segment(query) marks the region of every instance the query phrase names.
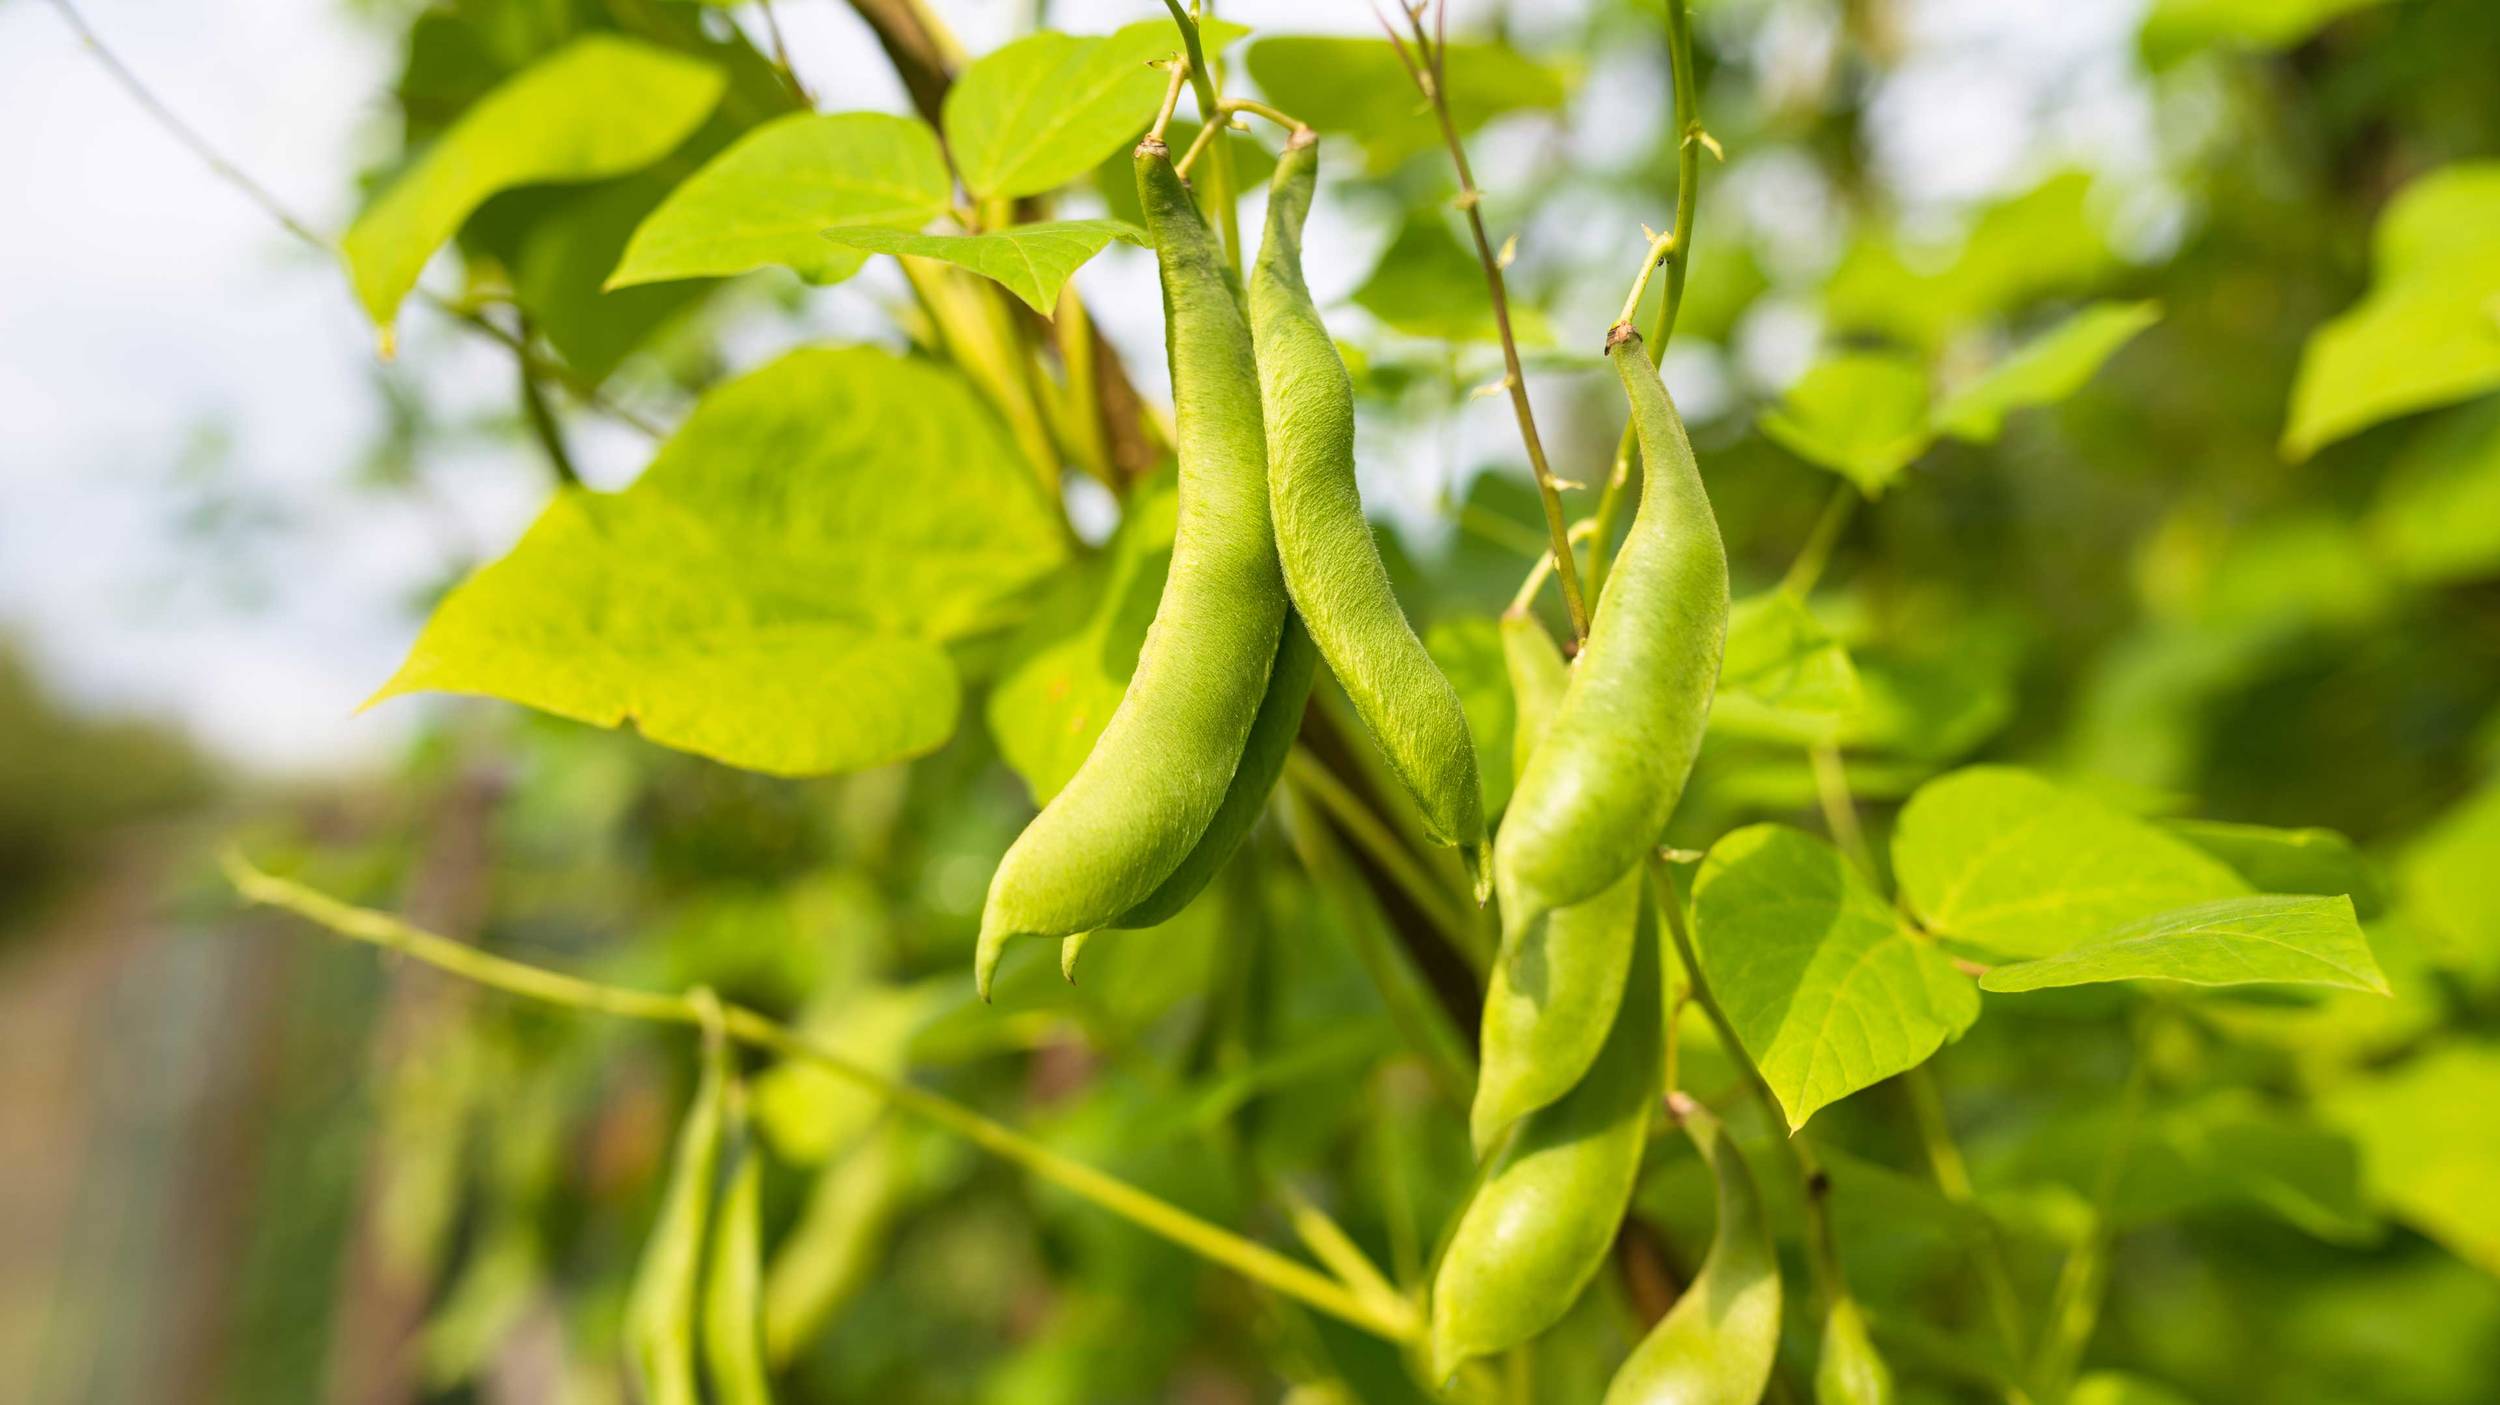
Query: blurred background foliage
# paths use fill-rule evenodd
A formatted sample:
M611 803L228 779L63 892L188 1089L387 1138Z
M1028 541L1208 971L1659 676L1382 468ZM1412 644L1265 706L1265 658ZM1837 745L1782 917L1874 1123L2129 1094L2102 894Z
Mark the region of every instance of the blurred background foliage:
M2427 283L2372 235L2401 190L2500 151L2500 8L2478 0L2158 0L2125 75L2016 74L2040 120L2007 188L1960 189L1902 165L1883 135L1935 9L1909 0L1707 0L1695 7L1704 114L1726 160L1708 163L1689 298L1668 356L1746 596L1776 584L1848 478L1864 487L1811 597L1860 701L1843 724L1768 708L1719 723L1676 827L1694 845L1755 818L1822 825L1801 726L1838 741L1874 832L1920 779L1972 759L2030 764L2145 813L2340 831L2380 892L2363 910L2397 996L2202 1003L2146 1047L2147 1117L2112 1208L2108 1303L2077 1401L2475 1402L2500 1374L2500 647L2500 406L2489 378L2365 407L2304 402L2303 348L2357 304L2398 324L2352 354L2389 382L2465 364L2398 304L2490 316L2500 219ZM652 988L705 984L975 1104L1216 1221L1279 1237L1278 1184L1314 1195L1403 1283L1418 1278L1471 1170L1462 1121L1385 1011L1377 977L1397 914L1346 894L1331 831L1291 800L1223 880L1163 934L1100 941L1073 987L1031 952L982 1008L965 973L983 888L1030 802L977 705L934 756L832 780L776 780L491 702L441 709L386 776L280 785L226 772L159 729L79 714L12 659L0 663L0 1360L29 1400L619 1401L618 1315L693 1071L682 1036L518 1006L237 913L204 858L226 836L318 886L526 959ZM1418 1400L1392 1350L1280 1302L799 1067L754 1068L751 1112L767 1161L768 1341L789 1401ZM1490 749L1509 723L1490 630L1543 534L1515 437L1469 397L1497 374L1480 275L1449 212L1450 170L1380 45L1254 37L1235 75L1362 151L1337 166L1328 214L1377 264L1342 270L1330 309L1357 375L1385 553ZM663 411L753 362L759 327L804 336L823 311L779 274L599 292L631 229L685 173L790 102L757 14L654 0L451 0L357 7L405 37L394 102L415 151L499 80L586 29L621 29L723 64L731 95L663 164L619 180L498 195L459 236L468 291L519 312L578 378ZM1984 1399L1989 1333L1971 1245L1995 1236L2036 1300L2080 1237L2134 1036L2124 998L2090 991L2002 1003L1937 1062L1977 1198L1934 1189L1905 1092L1888 1084L1831 1108L1821 1128L1850 1275L1912 1400ZM1620 418L1597 347L1647 221L1667 219L1675 180L1657 7L1597 1L1463 11L1452 97L1488 172L1487 223L1519 237L1511 275L1541 414L1563 476L1597 482ZM1633 1243L1538 1354L1540 1399L1594 1399L1660 1283L1689 1274L1708 1229L1703 1168L1681 1150L1652 1155ZM1981 434L1932 433L1928 410L2085 305L2149 306L2088 385ZM404 402L362 473L379 493L429 473L427 446L481 432ZM2060 129L2068 79L2132 84L2146 119L2134 129ZM950 648L978 695L1032 643L982 636ZM1105 171L1098 212L1124 212L1125 172ZM1128 368L1158 387L1153 346L1128 346ZM522 406L493 432L526 456ZM2038 6L2041 26L2105 6Z

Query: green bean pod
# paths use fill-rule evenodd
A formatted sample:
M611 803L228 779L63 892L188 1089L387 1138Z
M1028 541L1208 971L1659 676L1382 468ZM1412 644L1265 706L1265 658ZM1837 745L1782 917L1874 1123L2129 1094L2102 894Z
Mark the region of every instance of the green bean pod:
M1890 1370L1874 1347L1862 1311L1853 1298L1843 1295L1834 1300L1826 1315L1814 1385L1815 1405L1891 1405L1897 1396Z
M1298 129L1288 141L1272 179L1263 241L1249 281L1249 314L1265 414L1270 502L1284 579L1298 611L1366 729L1418 806L1427 834L1439 843L1459 846L1472 871L1482 871L1484 824L1477 758L1456 690L1430 657L1398 602L1363 510L1355 475L1353 384L1303 279L1301 239L1314 192L1318 159L1315 133Z
M1639 865L1593 899L1555 910L1503 940L1492 966L1482 1014L1478 1081L1470 1113L1471 1137L1480 1158L1510 1123L1568 1093L1598 1056L1624 989L1643 890L1643 869ZM1567 690L1569 672L1549 633L1530 616L1504 615L1499 628L1516 707L1515 756L1522 765Z
M1774 1365L1781 1325L1781 1287L1776 1254L1754 1180L1721 1123L1698 1103L1677 1099L1684 1127L1716 1178L1717 1222L1712 1244L1698 1273L1667 1315L1636 1348L1610 1384L1603 1405L1754 1405L1765 1393Z
M761 1289L761 1150L751 1145L744 1149L720 1204L703 1291L702 1318L706 1373L716 1405L771 1405L769 1375L763 1351Z
M1604 1261L1631 1198L1663 1072L1662 1005L1656 916L1653 905L1642 902L1627 987L1602 1050L1583 1078L1564 1097L1523 1117L1488 1167L1457 1223L1434 1275L1429 1344L1434 1380L1445 1380L1470 1358L1507 1349L1547 1329L1565 1313Z
M677 1134L670 1173L652 1229L646 1241L629 1293L624 1326L625 1352L641 1398L651 1405L700 1405L696 1368L697 1305L703 1273L703 1251L724 1135L729 1072L726 1052L716 1040L709 1043L698 1089Z
M1176 870L1146 899L1105 926L1125 930L1155 927L1177 916L1203 890L1252 829L1280 777L1300 725L1315 671L1317 653L1298 618L1289 611L1269 684L1240 763L1214 820ZM1063 939L1061 962L1063 976L1073 982L1080 955L1094 933L1081 931Z
M989 886L976 955L976 981L985 999L1004 943L1018 936L1064 937L1110 924L1154 894L1206 834L1230 789L1268 686L1287 606L1269 519L1257 373L1237 283L1160 140L1150 138L1136 149L1135 166L1145 222L1155 241L1164 297L1179 465L1179 516L1166 584L1128 689L1085 762L1007 851Z
M1496 870L1506 932L1523 929L1545 912L1595 896L1636 865L1655 844L1678 801L1700 745L1721 662L1730 596L1725 550L1684 429L1655 367L1628 326L1609 338L1641 448L1645 476L1639 508L1609 578L1561 709L1519 780L1496 843Z

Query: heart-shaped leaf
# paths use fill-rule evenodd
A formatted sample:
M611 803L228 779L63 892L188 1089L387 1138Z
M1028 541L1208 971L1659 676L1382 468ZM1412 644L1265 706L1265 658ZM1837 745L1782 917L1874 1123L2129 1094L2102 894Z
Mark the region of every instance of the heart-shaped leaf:
M951 373L867 347L802 349L711 392L632 487L621 493L561 492L510 554L473 575L438 607L399 671L375 699L428 689L499 697L602 726L634 721L652 740L750 769L788 775L855 769L926 752L952 734L959 688L944 642L1014 621L1021 597L1062 559L1065 548L1051 515L1002 430L973 392Z
M876 113L785 115L750 132L683 182L636 229L608 283L611 288L699 277L733 275L776 264L790 267L812 283L832 283L855 274L867 255L860 249L827 240L826 231L858 227L916 228L947 210L953 189L935 134L918 120Z
M1144 230L1120 221L1093 219L1034 223L991 232L963 235L909 233L892 229L860 228L829 231L825 237L833 243L868 252L938 259L978 273L1002 285L1042 316L1054 316L1062 288L1077 269L1114 240L1145 247L1150 242Z
M1929 379L1922 365L1907 357L1881 353L1846 353L1820 361L1785 395L1778 406L1760 416L1760 427L1770 438L1810 462L1848 478L1870 499L1877 497L1933 442L1928 417Z
M626 174L659 159L690 135L717 103L725 83L713 66L657 47L606 35L592 35L573 42L502 84L479 100L359 217L340 242L359 301L376 325L387 327L428 260L488 197L519 186L596 180Z
M1711 991L1776 1096L1792 1130L1829 1102L1918 1065L1975 1021L1981 1003L1971 982L1934 946L1911 935L1862 874L1826 842L1782 825L1755 825L1730 833L1713 847L1695 879L1692 901L1693 938Z

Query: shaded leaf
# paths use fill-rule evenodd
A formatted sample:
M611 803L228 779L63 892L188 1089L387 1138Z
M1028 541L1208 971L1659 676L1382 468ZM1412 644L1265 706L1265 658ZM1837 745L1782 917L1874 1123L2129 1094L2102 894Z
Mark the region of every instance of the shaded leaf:
M2248 894L2248 885L2221 862L2160 829L2023 770L1974 766L1922 786L1902 810L1892 843L1895 872L1903 898L1930 931L2009 957L2050 956L2133 922L2193 904Z
M1034 223L992 232L966 235L922 234L889 229L861 228L828 232L827 238L833 243L871 252L939 259L998 281L1044 318L1055 315L1061 290L1073 273L1115 239L1143 247L1149 243L1145 230L1118 221L1093 219Z
M691 134L718 101L726 80L715 67L666 50L608 35L592 35L575 41L494 89L478 102L362 213L340 242L359 301L375 324L388 327L428 260L490 195L524 185L595 180L625 174L656 161Z
M1442 137L1391 46L1382 38L1290 35L1262 38L1248 47L1245 63L1264 96L1322 132L1352 133L1361 141L1373 172L1385 171L1404 158L1437 145ZM1508 44L1452 41L1445 50L1448 101L1454 123L1462 135L1507 112L1559 110L1568 96L1573 74L1523 56Z
M1846 650L1815 616L1806 601L1788 590L1775 590L1737 601L1730 609L1726 648L1716 707L1737 699L1772 710L1837 717L1854 712L1865 702L1856 670Z
M1004 760L1025 779L1037 806L1047 804L1084 761L1125 692L1156 609L1170 561L1177 520L1177 496L1167 478L1133 495L1125 517L1108 550L1056 582L1010 645L1004 669L987 702L986 719Z
M802 349L710 392L632 488L618 494L562 491L511 553L466 580L437 608L400 669L374 700L428 689L499 697L602 726L634 721L652 740L751 769L793 775L857 768L926 752L952 733L958 683L942 643L1014 621L1024 592L1059 563L1066 547L1028 474L983 404L953 374L869 348Z
M1933 350L1966 328L2015 312L2041 297L2086 291L2104 279L2116 262L2090 210L2091 177L2072 171L2051 176L2038 186L1981 210L1958 246L1905 249L1888 236L1871 236L1853 247L1825 286L1825 313L1835 330L1880 333L1915 347Z
M2385 3L2389 0L2159 0L2145 17L2139 36L2139 47L2149 65L2165 66L2202 49L2221 47L2250 51L2276 51L2293 46L2340 16Z
M2349 1132L2361 1146L2365 1181L2375 1199L2462 1258L2491 1273L2500 1273L2500 1197L2491 1193L2500 1183L2500 1119L2488 1114L2500 1101L2500 1046L2484 1043L2459 1043L2428 1052L2386 1072L2356 1079L2329 1091L2322 1103L2327 1118Z
M1980 1003L1975 989L1942 952L1906 932L1891 907L1849 862L1826 842L1785 826L1757 825L1738 830L1714 845L1695 879L1692 900L1693 936L1709 984L1739 1038L1777 1096L1791 1128L1800 1127L1818 1108L1921 1063L1974 1022Z
M2402 574L2415 580L2444 583L2500 576L2500 398L2450 414L2403 450L2382 485L2367 520L2371 542Z
M636 228L607 285L612 288L705 276L728 276L778 264L817 284L834 283L855 274L867 257L861 249L826 240L826 231L861 226L919 227L949 209L953 188L935 135L923 122L885 114L858 112L835 114L793 113L754 129L685 180Z
M1802 458L1853 481L1868 498L1878 497L1932 441L1927 409L1929 381L1923 366L1910 358L1884 353L1844 353L1818 362L1758 423L1765 434Z
M1406 335L1437 340L1491 342L1500 338L1483 269L1477 255L1462 244L1438 209L1424 209L1413 212L1352 300L1391 329ZM1521 346L1551 346L1552 330L1542 313L1531 305L1514 300L1509 307L1514 335Z
M2218 900L2162 914L2116 928L2102 936L2046 958L1997 966L1981 977L1984 990L2014 992L2123 980L2164 980L2196 985L2301 984L2390 993L2347 897L2261 895Z
M2407 847L2398 863L2399 888L2406 912L2420 923L2443 964L2486 975L2500 965L2500 831L2500 783L2491 783L2450 810Z
M1988 442L1999 436L2006 416L2017 409L2055 404L2075 394L2119 348L2161 318L2160 304L2143 301L2127 303L2102 302L2086 307L2052 329L2022 344L1973 382L1946 397L1933 416L1937 430L1972 442Z
M2349 896L2359 917L2367 921L2385 909L2385 890L2377 869L2343 834L2323 828L2286 829L2195 819L2165 821L2164 827L2229 865L2260 892Z

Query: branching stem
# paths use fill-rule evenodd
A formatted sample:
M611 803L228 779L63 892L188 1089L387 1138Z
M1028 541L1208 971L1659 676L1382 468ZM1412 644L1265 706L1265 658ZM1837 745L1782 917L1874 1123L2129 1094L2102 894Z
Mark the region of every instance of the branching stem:
M1374 1293L1360 1291L1050 1148L941 1094L889 1077L749 1008L725 1004L708 1011L701 995L667 995L608 985L513 961L417 928L388 914L343 903L308 887L262 872L231 850L221 860L229 880L246 900L292 912L340 936L404 955L464 979L539 1002L628 1019L701 1028L713 1017L727 1038L824 1068L909 1114L937 1125L1110 1212L1305 1305L1394 1342L1412 1342L1420 1330L1412 1312L1392 1315Z

